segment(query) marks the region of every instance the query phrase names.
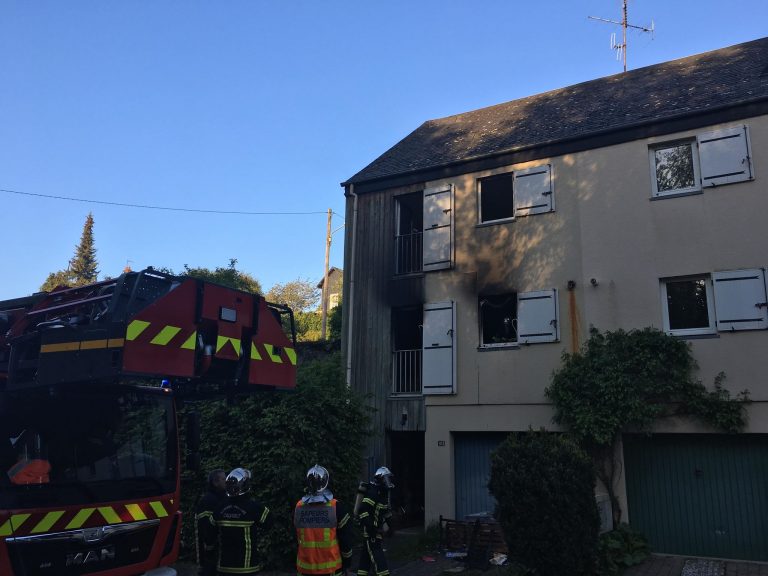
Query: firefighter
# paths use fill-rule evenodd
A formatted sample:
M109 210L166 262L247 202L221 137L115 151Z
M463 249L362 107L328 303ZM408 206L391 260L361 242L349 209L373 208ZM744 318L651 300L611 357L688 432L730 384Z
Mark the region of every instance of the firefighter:
M48 459L44 457L46 451L46 445L39 433L32 429L24 429L18 436L9 439L12 447L17 452L17 462L6 472L11 483L17 485L50 483L51 464Z
M359 490L360 505L356 507L357 516L363 531L364 546L361 554L357 576L389 576L389 570L382 544L382 534L385 529L385 524L391 516L390 505L390 491L394 486L393 481L394 475L387 467L383 466L376 470L373 481L369 483L361 483Z
M248 469L236 468L227 475L225 483L228 498L222 503L214 514L214 521L217 527L219 552L218 556L217 571L218 575L239 574L256 574L262 569L262 561L257 546L261 535L271 521L269 509L249 496L252 475Z
M332 493L328 488L329 476L328 470L318 464L308 470L306 477L307 486L306 495L297 502L294 513L294 522L298 543L296 566L299 575L327 575L340 576L346 573L352 559L351 524L351 516L343 505L335 499Z
M214 520L214 513L226 498L226 471L222 469L216 469L209 472L205 495L200 498L195 511L196 557L199 568L198 576L215 576L218 554L216 526Z

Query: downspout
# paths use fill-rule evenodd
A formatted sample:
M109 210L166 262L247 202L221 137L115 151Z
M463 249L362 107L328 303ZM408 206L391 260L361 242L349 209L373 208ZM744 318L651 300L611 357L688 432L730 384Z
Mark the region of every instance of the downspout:
M351 388L352 368L352 343L354 304L355 262L356 237L358 208L358 197L354 190L354 183L349 183L349 193L353 200L353 218L351 234L351 238L350 259L349 264L350 270L348 283L343 289L348 292L348 299L347 304L348 308L347 319L347 349L346 372L346 385Z

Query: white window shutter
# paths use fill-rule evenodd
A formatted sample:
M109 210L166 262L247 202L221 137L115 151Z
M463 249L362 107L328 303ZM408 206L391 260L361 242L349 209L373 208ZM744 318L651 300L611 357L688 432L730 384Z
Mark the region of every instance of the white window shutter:
M424 189L423 218L424 225L423 238L423 271L429 271L450 268L452 264L453 249L452 251L453 190L451 185L434 188L428 188Z
M557 289L522 293L518 294L517 320L519 344L527 344L559 341L559 307Z
M717 322L717 329L721 331L750 330L764 329L768 328L768 307L766 303L766 291L764 273L763 269L748 269L712 273L715 298L715 311Z
M422 391L424 395L439 395L454 394L456 390L456 365L454 339L455 335L455 304L451 302L425 304L423 318L423 328Z
M698 140L701 178L703 187L719 185L753 179L747 126L740 126L731 128L705 133L698 136Z
M554 201L551 165L547 164L514 172L514 217L530 215L554 211Z

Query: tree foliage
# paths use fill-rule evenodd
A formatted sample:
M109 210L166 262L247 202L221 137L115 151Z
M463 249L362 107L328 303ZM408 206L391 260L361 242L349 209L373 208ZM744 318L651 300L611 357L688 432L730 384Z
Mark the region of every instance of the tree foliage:
M327 328L328 330L328 336L329 340L337 340L341 339L342 327L342 305L340 304L330 311L329 315Z
M296 392L260 392L230 401L213 401L199 402L184 408L185 412L195 409L201 413L202 440L201 445L202 468L198 473L185 472L181 503L188 512L200 496L208 471L217 468L231 469L240 466L250 469L254 475L253 494L272 510L274 525L266 536L264 551L272 567L288 566L295 557L295 541L292 525L292 510L296 502L303 494L305 476L308 468L317 463L327 467L331 476L331 488L336 496L351 506L358 481L356 475L369 428L368 410L360 398L345 385L340 354L336 353L305 364L299 362ZM185 516L184 543L187 553L194 549L192 515L187 512Z
M275 284L268 292L266 296L267 300L271 302L287 305L296 313L301 312L308 312L315 309L320 299L320 292L316 285L308 279L299 278L283 284Z
M73 275L76 287L92 283L96 281L98 277L98 273L96 255L96 249L94 243L93 229L94 221L92 214L89 213L84 224L80 242L76 248L75 254L70 263L69 269Z
M321 329L321 323L322 321L320 312L304 312L298 311L295 315L296 332L298 341L316 341L320 339Z
M540 430L509 435L492 455L489 489L497 501L496 516L502 527L511 557L541 576L584 575L592 573L596 560L600 521L594 494L596 480L591 460L575 442L565 436Z
M185 264L181 275L185 275L193 277L243 291L258 294L264 294L260 282L248 273L236 269L237 259L231 258L227 267L217 267L213 270L203 267L191 267ZM167 270L169 273L174 274L174 272Z
M61 270L59 271L50 273L44 282L40 287L41 291L49 292L59 287L70 287L74 286L74 278L69 270Z
M716 428L729 432L739 432L745 425L745 404L749 391L743 391L733 398L723 386L724 373L718 375L710 391L693 374L697 366L687 342L652 328L601 333L592 327L589 339L577 354L563 353L561 367L553 374L552 383L544 392L553 403L555 411L554 422L565 426L588 451L596 462L598 475L609 493L613 507L615 525L620 521L621 513L613 488L615 448L622 432L629 429L649 432L657 419L677 415L692 416Z
M89 213L84 224L79 244L75 247L75 254L69 262L67 269L50 273L39 289L43 291L51 291L60 287L78 287L98 281L98 274L96 254L93 232L94 221L93 216Z

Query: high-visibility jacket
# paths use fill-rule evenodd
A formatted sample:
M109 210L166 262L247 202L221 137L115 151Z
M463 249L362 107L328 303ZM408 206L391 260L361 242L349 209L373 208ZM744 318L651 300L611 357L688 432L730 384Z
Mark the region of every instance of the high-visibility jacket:
M346 536L352 517L338 505L336 498L326 502L306 503L302 500L297 501L294 514L294 523L297 535L298 545L296 564L297 572L308 575L323 575L340 573L344 564L351 558L352 551Z
M21 485L26 484L40 484L49 482L49 474L51 470L51 465L47 460L39 459L33 459L31 460L22 460L18 462L8 471L8 475L12 483Z

